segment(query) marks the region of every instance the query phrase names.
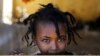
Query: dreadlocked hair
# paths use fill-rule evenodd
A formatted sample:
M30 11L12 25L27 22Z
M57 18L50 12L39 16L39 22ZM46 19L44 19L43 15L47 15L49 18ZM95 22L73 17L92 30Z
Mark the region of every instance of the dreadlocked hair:
M63 12L57 9L58 8L53 8L55 7L50 3L46 5L40 5L44 7L40 9L39 10L39 11L33 14L32 14L22 22L26 25L29 24L28 30L25 35L22 39L26 40L28 46L32 45L33 41L32 39L31 43L29 43L29 34L33 34L31 36L31 38L34 39L36 35L36 23L40 21L45 22L51 22L55 25L56 31L57 36L60 38L59 34L60 36L58 25L58 23L64 23L66 26L66 30L67 28L66 33L67 35L68 33L68 43L69 45L72 39L73 41L77 46L77 44L75 40L75 36L74 38L75 34L80 38L79 34L77 33L74 27L75 27L76 20L75 19L73 15L68 12ZM71 18L66 17L68 16Z

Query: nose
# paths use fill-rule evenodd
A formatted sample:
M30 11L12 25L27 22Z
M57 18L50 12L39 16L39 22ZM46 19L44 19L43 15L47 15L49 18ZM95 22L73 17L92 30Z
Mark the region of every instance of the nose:
M57 50L58 47L56 42L52 42L51 45L51 50Z

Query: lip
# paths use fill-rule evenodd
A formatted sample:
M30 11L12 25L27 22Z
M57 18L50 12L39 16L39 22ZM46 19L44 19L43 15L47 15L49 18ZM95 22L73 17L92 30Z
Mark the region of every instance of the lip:
M57 49L56 51L49 51L47 52L53 53L57 53Z
M49 53L46 55L60 55L62 53Z

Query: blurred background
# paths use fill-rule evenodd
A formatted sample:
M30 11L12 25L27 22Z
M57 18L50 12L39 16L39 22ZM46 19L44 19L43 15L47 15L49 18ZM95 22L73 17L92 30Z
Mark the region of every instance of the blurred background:
M80 54L81 53L96 54L100 54L100 0L0 0L0 52L1 56L3 54L8 54L14 50L18 49L23 50L21 51L25 54L32 54L36 53L37 49L38 51L37 47L32 47L34 46L27 47L26 42L24 42L23 43L22 38L25 34L27 30L27 26L25 26L20 22L24 22L22 21L31 14L36 12L39 8L43 8L38 4L43 4L45 5L49 3L51 3L60 10L62 10L64 12L68 11L69 12L75 17L77 21L77 25L76 27L78 32L82 38L83 39L80 39L76 37L76 42L77 40L78 45L76 45L73 43L72 43L68 46L67 50L72 51L73 51Z

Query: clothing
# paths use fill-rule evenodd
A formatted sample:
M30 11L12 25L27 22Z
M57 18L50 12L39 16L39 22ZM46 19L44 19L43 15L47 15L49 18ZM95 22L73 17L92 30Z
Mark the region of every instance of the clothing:
M66 52L59 54L53 54L56 55L74 55L74 53L68 52L66 50ZM37 53L37 55L44 55L46 54Z

